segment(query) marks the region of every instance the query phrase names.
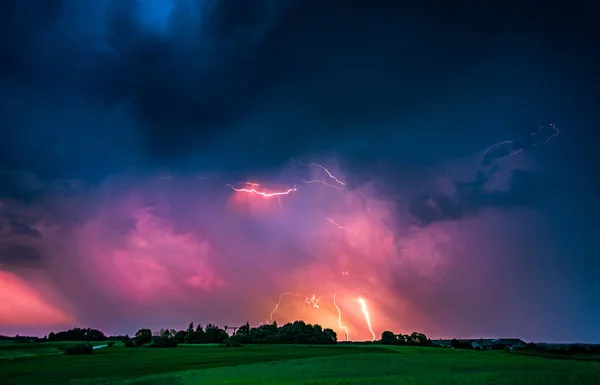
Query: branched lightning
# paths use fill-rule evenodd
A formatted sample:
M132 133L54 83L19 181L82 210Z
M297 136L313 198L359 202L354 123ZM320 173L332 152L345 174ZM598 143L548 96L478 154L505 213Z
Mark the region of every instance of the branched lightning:
M259 183L247 181L234 184L227 184L226 186L237 192L259 195L266 198L276 197L281 206L281 197L297 191L297 185L285 190L275 191L264 190ZM320 309L320 302L321 298L313 294L309 296L300 293L292 292L284 292L279 295L277 302L270 312L268 318L262 320L258 325L259 326L273 323L275 315L281 308L284 297L289 296L295 298L294 303L303 303L316 309ZM336 189L343 190L347 189L346 183L334 175L325 167L316 163L306 163L299 162L306 166L320 168L326 175L325 179L319 179L303 180L302 182L308 184L313 184L318 183ZM371 318L367 304L364 298L360 297L355 300L359 305L373 340L377 339L372 327ZM349 332L348 328L342 321L342 312L337 303L337 293L333 293L333 303L338 313L338 325L339 329L344 331L345 335L345 340L348 341ZM348 228L341 225L331 218L325 216L325 219L339 229L347 231L352 231ZM358 191L364 200L367 212L371 213L367 200L362 191ZM342 276L349 276L348 270L341 270ZM493 150L492 146L487 152Z
M336 294L338 293L334 293L333 299L333 303L337 310L338 314L338 325L340 330L344 330L345 334L345 339L347 343L348 339L348 335L349 335L348 329L345 325L344 327L341 320L342 315L341 311L339 307L336 302Z
M322 296L317 298L314 294L310 297L305 297L304 301L307 305L311 305L315 308L319 308L319 302L322 297Z
M493 144L485 150L483 155L485 160L488 155L493 151L503 146L507 147L507 154L494 158L497 162L517 154L525 150L527 146L536 146L545 145L554 138L560 134L560 131L555 124L550 123L549 126L554 132L542 142L532 142L532 138L539 134L544 128L544 126L540 126L535 132L529 134L529 136L518 140L507 140Z
M229 184L225 186L229 186L233 191L242 192L254 194L269 198L272 197L278 197L284 195L288 195L293 192L297 191L296 186L283 191L272 192L270 193L258 190L257 188L237 188ZM255 183L255 187L259 187L256 185Z
M534 144L534 146L541 145L545 145L551 140L560 134L560 132L558 128L552 123L549 124L549 125L552 129L554 131L553 134L548 137L545 141L540 144ZM537 132L532 133L531 136L534 136L538 134L544 127L545 126L540 126L538 130L535 131Z
M325 217L325 219L340 229L347 231L351 231L351 230L345 227L340 225L336 222L330 218L329 217Z
M319 302L322 297L317 297L313 294L312 296L307 296L303 294L299 293L291 292L284 292L279 295L278 301L270 313L270 314L268 319L263 319L258 326L272 323L274 319L273 320L274 315L278 310L281 305L284 296L303 297L302 302L306 304L306 305L310 305L317 309L320 307Z
M376 336L372 328L372 326L370 316L368 309L367 304L364 298L360 297L357 300L365 317L365 320L372 335L374 341L376 340Z
M322 165L315 163L309 163L307 164L300 161L299 162L299 163L305 166L314 167L320 168L322 170L326 173L328 177L336 182L339 186L335 186L324 181L320 180L316 180L304 181L304 183L321 183L330 187L340 189L345 189L346 187L346 183L345 183L332 174L327 168Z
M486 156L492 151L504 145L513 144L517 142L516 140L507 140L492 145L485 150L484 153L484 157ZM517 148L512 150L507 154L495 159L498 161L502 160L517 154L524 150L522 149L524 148Z
M310 184L315 183L319 183L335 189L338 189L343 190L346 188L341 186L336 186L328 183L322 180L318 180L318 179L316 180L303 180L303 183Z

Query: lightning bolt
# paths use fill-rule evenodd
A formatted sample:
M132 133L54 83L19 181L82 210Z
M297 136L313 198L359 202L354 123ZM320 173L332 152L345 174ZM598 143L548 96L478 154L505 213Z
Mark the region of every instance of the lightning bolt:
M242 192L254 194L269 198L272 197L279 197L283 195L288 195L293 192L297 191L297 190L296 186L293 187L283 191L280 191L268 193L263 191L260 191L256 188L237 188L232 185L229 184L225 186L227 186L231 188L233 190L238 192ZM257 187L259 186L254 186Z
M516 143L516 140L507 140L492 145L485 150L483 156L484 154L484 158L492 151L504 145L512 144ZM524 150L522 149L524 148L518 148L510 151L508 154L501 157L495 159L495 160L500 161L507 158L517 154Z
M272 323L274 319L274 315L278 310L281 305L284 296L303 297L305 298L301 301L307 305L311 305L315 308L319 308L319 302L321 298L314 295L310 296L310 297L303 294L292 292L284 292L279 295L278 301L270 313L268 319L263 319L259 324L259 326Z
M330 218L329 217L325 217L325 219L340 229L347 231L351 231L351 230L345 227L340 225L336 222Z
M485 150L483 155L484 159L491 152L503 146L512 146L506 155L505 155L492 159L496 161L500 161L507 158L516 155L524 150L528 139L524 138L520 140L506 140L492 145ZM556 126L555 124L550 123L549 126L552 129L553 133L541 143L533 143L529 142L529 145L536 146L545 145L554 138L560 134L560 130ZM530 138L535 136L539 134L544 128L544 126L540 126L537 130L529 135Z
M541 145L546 145L548 142L560 134L560 133L559 129L553 124L551 123L550 122L549 127L551 127L553 131L553 134L547 138L543 143L542 141ZM533 136L534 136L538 134L544 127L545 126L540 126L538 130L535 132L530 135ZM534 144L534 146L540 145L540 144Z
M345 190L345 187L337 186L330 184L322 180L303 180L303 183L310 184L315 183L319 183L335 189Z
M367 199L362 191L363 190L359 190L359 192L365 203L367 212L370 214L371 214L371 210L368 204L368 200Z
M376 336L372 328L371 320L367 305L367 304L364 298L360 297L357 300L360 306L361 310L365 317L365 320L372 335L374 341L376 340Z
M319 168L325 172L329 178L335 181L339 186L335 187L323 181L319 181L315 180L311 181L307 181L304 183L321 183L329 186L335 188L339 188L343 189L346 187L346 183L345 183L332 174L327 168L322 165L315 163L309 163L307 164L300 161L297 161L301 164L305 166L311 167L315 167ZM342 186L344 187L339 187Z
M341 320L342 315L341 311L336 302L336 293L334 293L333 299L333 303L337 310L338 314L338 325L340 330L344 330L345 332L345 340L347 343L348 339L348 335L349 335L348 329L345 325L344 327Z
M314 294L310 297L305 297L304 301L307 305L311 305L315 308L319 308L319 302L322 297L322 296L317 298Z

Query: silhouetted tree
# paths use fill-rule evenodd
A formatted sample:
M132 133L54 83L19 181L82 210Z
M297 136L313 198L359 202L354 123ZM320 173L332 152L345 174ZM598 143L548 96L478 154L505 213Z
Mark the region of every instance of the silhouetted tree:
M202 342L209 343L222 343L228 336L225 330L221 329L217 326L212 324L208 324L205 328L204 333L204 337Z
M408 343L412 345L419 345L424 346L422 345L427 345L428 341L428 339L425 334L417 332L412 332L408 339Z
M133 340L127 335L126 334L124 340L123 338L123 343L125 347L135 347L135 344Z
M398 340L396 336L393 332L385 330L381 335L380 343L386 345L394 345L398 344Z
M398 335L397 336L397 340L399 345L404 345L408 343L409 337L408 335L400 334Z
M178 331L176 331L173 338L179 343L184 343L187 332L182 330Z
M329 328L325 328L322 332L319 342L321 344L337 344L337 334L333 330Z
M74 328L66 331L60 331L55 333L51 333L47 336L49 341L100 341L108 339L104 334L104 333L98 330L88 328L84 329L78 328Z
M243 341L244 340L249 337L251 331L251 327L248 321L247 323L242 326L235 332L235 336L237 336L239 340Z
M137 331L135 335L135 342L136 346L142 346L152 341L152 333L150 329L145 328Z

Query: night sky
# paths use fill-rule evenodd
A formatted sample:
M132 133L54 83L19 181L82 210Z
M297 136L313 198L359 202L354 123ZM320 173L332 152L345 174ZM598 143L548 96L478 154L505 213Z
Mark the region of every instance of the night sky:
M599 84L600 7L596 1L572 1L551 7L538 1L456 6L440 1L275 0L5 0L0 8L0 334L41 334L75 326L99 328L108 333L133 333L139 328L185 328L188 323L235 325L267 319L282 292L302 293L283 296L274 318L279 324L300 319L330 327L343 336L338 321L349 328L349 339L372 339L358 300L365 299L376 336L386 329L404 333L416 330L433 337L515 337L530 341L600 342L600 242Z

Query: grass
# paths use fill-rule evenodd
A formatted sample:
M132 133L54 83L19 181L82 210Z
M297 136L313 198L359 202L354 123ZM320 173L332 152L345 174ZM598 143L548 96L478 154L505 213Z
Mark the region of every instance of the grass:
M17 357L9 360L0 360L0 383L5 384L70 384L74 385L131 384L137 385L168 384L182 385L195 384L392 384L519 385L539 384L584 385L600 384L600 363L550 359L503 352L480 352L430 348L369 346L300 346L286 345L244 346L240 348L221 348L214 346L195 345L166 349L127 348L117 346L98 350L90 356L72 356L43 354ZM6 347L0 344L0 352ZM42 352L46 347L38 347Z
M7 359L10 360L27 357L34 357L42 355L63 354L59 349L67 346L76 344L81 342L56 342L34 343L15 343L11 341L0 341L0 362ZM108 343L110 341L103 341L99 342L92 342L92 345L103 345ZM117 344L122 344L119 342L114 342Z

